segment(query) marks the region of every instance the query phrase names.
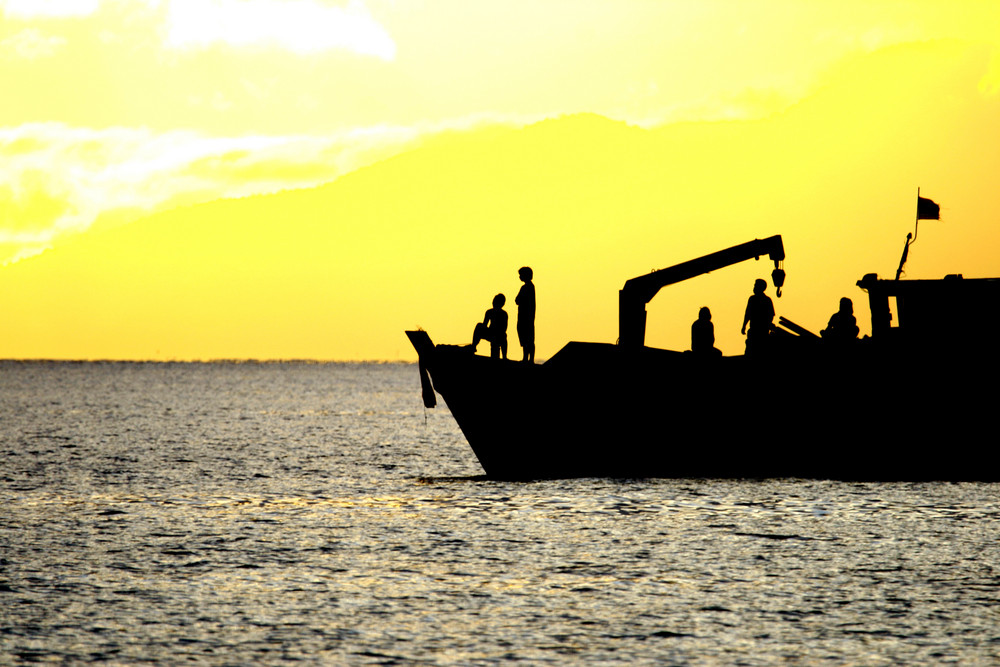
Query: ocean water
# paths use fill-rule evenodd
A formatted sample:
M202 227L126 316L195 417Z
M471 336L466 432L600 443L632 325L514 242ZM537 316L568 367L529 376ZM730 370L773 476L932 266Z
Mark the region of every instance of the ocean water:
M0 663L439 665L580 664L772 665L777 664L997 664L1000 660L1000 486L989 484L863 484L794 480L768 481L593 479L516 483L487 481L446 408L423 410L416 367L408 364L219 363L177 364L1 362L0 384ZM934 443L923 453L915 442L913 456L932 456L948 443Z

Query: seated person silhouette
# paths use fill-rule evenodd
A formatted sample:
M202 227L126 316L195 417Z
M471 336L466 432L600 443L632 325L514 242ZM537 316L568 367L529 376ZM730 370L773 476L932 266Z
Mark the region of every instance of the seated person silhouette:
M831 316L827 328L821 331L821 335L824 339L838 343L848 342L857 339L859 331L853 311L853 303L849 298L845 297L840 299L839 310Z
M497 358L502 355L503 360L507 358L507 333L508 315L503 309L506 297L502 294L497 294L492 301L493 307L486 311L483 322L477 324L474 331L472 347L474 353L480 340L486 340L490 342L491 358Z
M714 326L711 320L711 314L708 307L701 307L698 318L691 326L691 350L695 355L707 357L722 356L722 351L714 347L715 340L714 331Z

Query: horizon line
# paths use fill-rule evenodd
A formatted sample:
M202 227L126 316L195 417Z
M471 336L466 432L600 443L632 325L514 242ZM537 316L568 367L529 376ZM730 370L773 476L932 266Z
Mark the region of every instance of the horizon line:
M366 364L375 365L398 364L416 364L417 360L395 359L322 359L296 358L223 358L201 359L128 359L96 358L92 359L76 358L0 358L0 364L7 363L31 363L102 364L235 364Z

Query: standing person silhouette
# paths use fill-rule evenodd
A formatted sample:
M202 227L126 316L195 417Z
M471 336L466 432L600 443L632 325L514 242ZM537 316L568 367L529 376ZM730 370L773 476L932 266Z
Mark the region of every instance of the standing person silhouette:
M773 321L775 313L772 301L764 292L768 284L762 279L757 279L754 284L753 293L748 300L741 333L746 335L746 354L758 354L764 352L767 344L768 337L773 327ZM750 328L748 334L747 327L749 323Z
M533 363L535 350L534 321L536 307L535 290L532 280L534 271L529 267L521 267L518 272L519 277L524 283L516 296L515 301L518 307L517 322L516 326L519 342L523 349L523 362L528 363Z

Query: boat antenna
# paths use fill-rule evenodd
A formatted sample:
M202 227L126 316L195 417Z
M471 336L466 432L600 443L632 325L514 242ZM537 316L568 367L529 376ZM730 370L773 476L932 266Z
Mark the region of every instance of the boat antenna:
M917 195L917 207L914 234L907 234L906 241L900 262L897 270L895 279L899 280L908 257L908 252L910 247L916 240L918 232L918 227L920 219L929 219L940 220L940 206L932 200L920 197L920 189L918 186Z

